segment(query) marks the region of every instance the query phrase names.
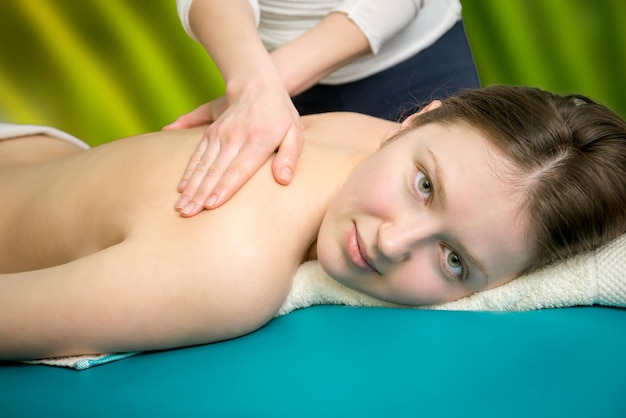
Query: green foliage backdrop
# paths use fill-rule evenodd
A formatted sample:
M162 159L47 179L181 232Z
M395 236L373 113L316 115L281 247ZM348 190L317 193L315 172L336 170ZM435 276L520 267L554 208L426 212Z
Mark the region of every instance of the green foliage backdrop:
M201 47L189 39L180 27L173 0L1 0L0 5L0 121L51 125L67 131L94 145L125 136L158 129L179 115L220 94L223 90L223 84L216 69ZM533 85L563 93L578 92L592 96L626 116L626 25L626 3L622 0L462 0L466 27L484 85L503 83Z

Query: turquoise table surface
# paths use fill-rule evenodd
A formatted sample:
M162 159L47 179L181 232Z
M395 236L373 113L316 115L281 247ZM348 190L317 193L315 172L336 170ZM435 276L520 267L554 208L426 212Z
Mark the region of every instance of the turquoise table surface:
M586 417L626 417L626 310L600 307L585 307L509 313L428 311L334 306L321 306L301 310L275 320L259 331L244 337L215 344L144 354L82 371L47 366L0 362L0 416L5 417L332 417Z

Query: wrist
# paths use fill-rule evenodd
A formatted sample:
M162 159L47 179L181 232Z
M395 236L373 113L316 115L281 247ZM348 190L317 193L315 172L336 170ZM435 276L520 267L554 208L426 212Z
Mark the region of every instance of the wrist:
M230 103L245 95L253 95L262 94L271 91L283 91L287 94L286 88L282 78L275 69L272 71L255 71L254 74L242 74L227 81L226 84L225 96Z

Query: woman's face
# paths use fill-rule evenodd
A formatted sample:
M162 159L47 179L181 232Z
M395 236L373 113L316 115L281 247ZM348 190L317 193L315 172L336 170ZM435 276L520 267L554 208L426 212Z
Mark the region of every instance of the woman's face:
M504 180L513 167L511 162L503 156L476 131L462 125L446 126L431 123L405 133L389 142L356 169L331 203L320 230L317 249L319 261L329 275L346 286L387 301L411 305L439 303L455 300L479 291L495 287L513 279L526 267L529 259L526 237L527 217L518 211L523 195Z

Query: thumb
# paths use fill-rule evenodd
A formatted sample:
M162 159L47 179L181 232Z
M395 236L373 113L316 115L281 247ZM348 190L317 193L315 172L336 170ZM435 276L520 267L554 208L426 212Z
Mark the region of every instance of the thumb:
M298 159L301 153L304 143L302 132L293 126L288 132L283 141L280 145L272 165L272 169L275 180L280 184L287 185L291 183L295 174Z
M171 130L184 129L202 125L213 122L210 110L210 102L202 105L192 111L182 115L174 121L167 125L162 128L162 130Z

